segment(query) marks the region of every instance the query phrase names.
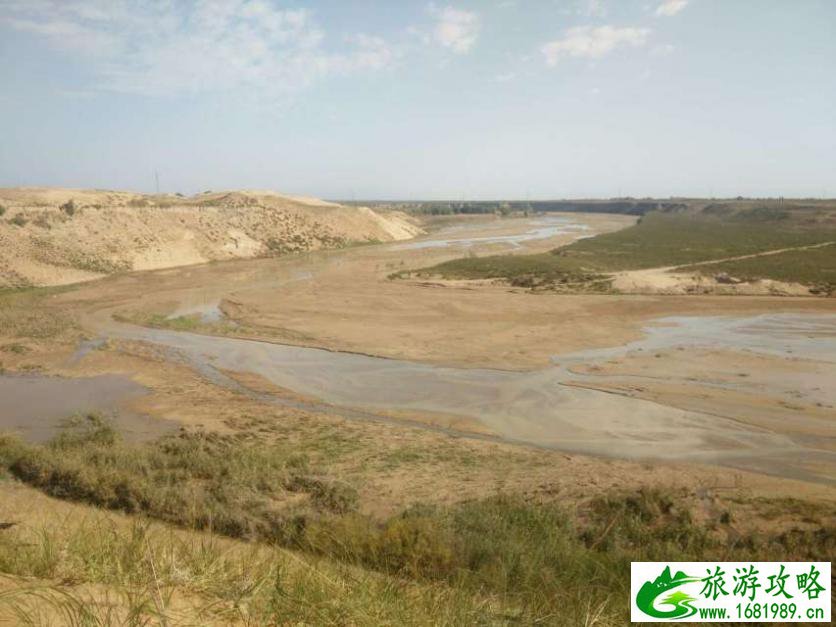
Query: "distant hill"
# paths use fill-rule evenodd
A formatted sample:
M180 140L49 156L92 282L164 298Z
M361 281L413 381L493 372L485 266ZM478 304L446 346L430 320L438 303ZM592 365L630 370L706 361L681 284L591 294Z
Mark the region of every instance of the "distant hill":
M407 201L399 200L350 202L346 204L360 204L374 208L393 209L419 215L478 214L540 212L575 212L625 214L641 216L651 212L704 214L725 217L738 213L749 213L746 217L759 220L770 219L795 213L802 217L820 215L836 216L836 200L802 199L747 199L743 198L727 199L698 199L686 198L656 199L615 198L611 199L576 199L524 201L520 200L470 201Z

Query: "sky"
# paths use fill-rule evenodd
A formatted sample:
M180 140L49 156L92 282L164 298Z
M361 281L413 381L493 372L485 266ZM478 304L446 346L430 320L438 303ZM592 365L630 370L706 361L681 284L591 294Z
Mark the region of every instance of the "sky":
M836 0L457 0L451 3L401 0L0 0L0 186L55 186L156 191L187 193L226 189L264 189L336 199L539 199L632 196L765 196L836 197Z

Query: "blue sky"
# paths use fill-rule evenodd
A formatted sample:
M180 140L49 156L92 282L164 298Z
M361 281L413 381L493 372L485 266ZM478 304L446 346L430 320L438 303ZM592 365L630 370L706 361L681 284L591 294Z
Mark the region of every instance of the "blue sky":
M208 189L263 188L330 198L536 198L691 195L836 196L836 2L827 0L495 0L445 2L348 0L294 2L275 0L0 0L0 186L51 185L154 191L154 170L159 172L161 191L191 193Z

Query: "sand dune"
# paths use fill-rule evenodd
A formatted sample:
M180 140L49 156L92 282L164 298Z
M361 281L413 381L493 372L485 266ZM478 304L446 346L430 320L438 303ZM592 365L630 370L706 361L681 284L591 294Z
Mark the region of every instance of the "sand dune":
M310 198L298 198L267 191L237 191L209 192L189 197L174 195L147 195L118 191L51 188L0 189L0 263L0 287L65 284L94 279L117 272L164 268L219 260L265 256L343 246L358 242L403 240L422 232L405 214L393 212L379 213L364 207L350 207Z

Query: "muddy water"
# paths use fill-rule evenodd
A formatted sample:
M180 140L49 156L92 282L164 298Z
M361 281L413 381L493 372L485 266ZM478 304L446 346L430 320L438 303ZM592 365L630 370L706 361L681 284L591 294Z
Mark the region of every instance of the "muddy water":
M789 437L718 416L683 410L640 399L564 385L568 381L584 380L584 376L569 372L572 365L623 356L632 352L686 346L724 347L783 356L803 355L836 365L836 316L775 315L744 318L700 317L668 318L648 327L644 339L619 347L586 351L554 357L554 367L537 372L513 372L445 367L324 350L113 324L108 333L122 338L148 341L171 348L204 372L224 370L256 372L277 385L332 404L367 411L397 410L461 415L475 418L501 437L561 450L616 457L688 460L723 464L798 478L832 482L833 478L812 475L801 466L800 460L836 464L836 453L816 449L814 443L801 443ZM824 386L826 398L836 402L834 386Z
M74 379L35 375L0 375L0 431L16 433L28 441L42 442L55 435L67 418L77 413L98 412L113 416L115 425L125 438L132 441L140 441L154 438L173 429L175 424L125 411L116 411L125 403L148 392L145 388L125 377L110 375Z

